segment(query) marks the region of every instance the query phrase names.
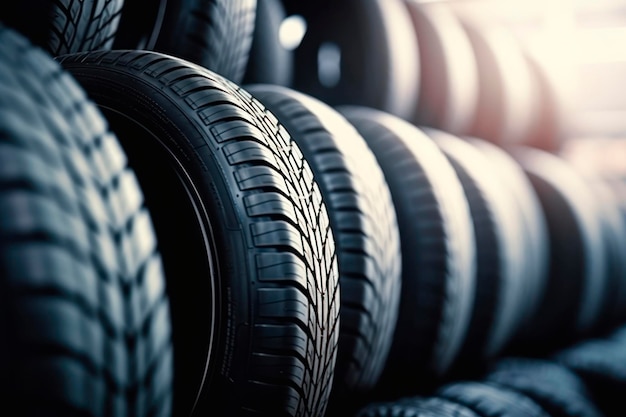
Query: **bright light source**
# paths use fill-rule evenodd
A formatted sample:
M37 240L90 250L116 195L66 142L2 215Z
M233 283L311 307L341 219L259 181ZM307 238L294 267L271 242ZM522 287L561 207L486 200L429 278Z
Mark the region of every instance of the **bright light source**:
M279 40L283 47L288 50L294 50L300 45L307 31L307 24L305 19L299 15L293 15L286 18L281 24L279 31Z

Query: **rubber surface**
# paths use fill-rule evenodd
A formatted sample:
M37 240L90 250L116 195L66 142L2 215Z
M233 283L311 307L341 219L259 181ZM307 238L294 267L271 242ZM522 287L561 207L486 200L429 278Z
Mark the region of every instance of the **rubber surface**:
M624 322L626 309L626 256L626 223L620 211L619 202L615 193L605 181L599 178L589 178L590 186L598 201L596 215L602 224L602 234L605 247L605 260L607 264L605 272L607 286L606 284L604 299L599 320L599 329L609 329Z
M169 416L172 402L172 345L169 310L162 265L149 215L136 179L116 138L110 133L102 116L77 83L48 56L12 30L0 26L0 253L0 400L15 416L97 416L102 415Z
M144 148L144 158L151 158L152 153L165 153L199 210L198 223L209 237L205 250L214 266L214 273L209 276L198 274L170 279L186 279L193 285L204 282L205 304L196 307L205 315L212 306L213 329L197 329L200 340L213 339L205 362L198 363L199 369L206 370L200 381L189 381L188 389L200 393L195 406L196 414L218 409L225 415L319 416L324 414L332 383L339 330L339 290L335 245L325 205L310 168L297 145L277 119L246 91L213 72L179 59L152 52L121 52L86 54L62 58L63 65L76 76L98 104L116 116L120 129L142 127L148 134L145 142L132 144L138 137L126 137L130 147ZM199 317L182 315L173 319L181 327L197 321Z
M445 385L436 392L438 396L465 406L472 410L478 415L482 417L550 417L539 405L529 398L515 391L487 382L461 381Z
M397 320L401 285L401 260L399 230L389 188L375 157L365 141L351 124L335 110L314 98L284 87L268 85L247 86L248 91L263 103L278 118L300 147L313 172L329 210L330 224L336 240L341 296L341 318L338 354L331 398L334 408L346 408L350 402L362 402L364 394L376 385L387 359Z
M605 272L604 243L602 239L602 226L599 219L595 214L597 200L593 196L589 186L577 171L564 160L555 155L536 149L517 147L509 150L525 170L539 198L548 226L551 256L550 261L549 280L544 299L537 313L532 337L535 341L534 347L563 345L594 330L602 308L607 285Z
M379 385L384 390L389 390L396 395L417 385L428 385L444 375L458 354L466 334L474 299L476 260L470 211L460 182L453 168L431 139L416 127L394 116L376 110L358 107L340 107L341 111L363 136L374 153L389 184L399 224L402 255L402 292L397 326L387 364Z
M538 404L552 417L599 417L603 415L597 408L593 402L588 391L583 382L577 375L563 365L544 359L508 358L496 363L485 379L517 391L529 397Z
M410 0L406 2L412 18L418 42L420 70L420 81L417 111L412 119L414 123L440 129L455 134L464 134L468 133L474 118L478 101L478 66L470 43L459 21L446 4L440 3L426 3L415 0Z
M560 151L566 138L567 130L567 117L566 106L563 102L565 98L563 93L558 90L564 88L559 85L563 81L557 79L557 74L551 74L547 63L535 57L529 52L524 52L524 59L528 66L533 82L537 87L538 101L537 99L538 109L535 119L527 136L523 139L522 143L527 146L544 150L555 153Z
M0 6L0 21L28 37L32 42L46 50L53 55L58 55L86 51L91 51L103 49L110 49L119 23L120 14L124 0L20 0L3 2Z
M530 71L519 43L506 29L493 23L486 22L463 15L459 15L463 27L470 41L478 67L478 101L476 113L468 134L499 144L511 145L524 143L537 117L538 105L537 87L533 82Z
M374 403L365 407L359 411L356 417L477 417L478 415L468 408L462 405L440 398L416 397L410 397L406 398L402 398L392 402L382 403Z
M447 157L459 178L469 205L472 218L477 261L476 266L476 293L469 327L459 358L465 365L478 363L499 354L517 332L523 315L524 291L524 272L522 265L525 260L524 245L518 240L523 231L516 217L515 206L512 198L507 198L506 189L497 179L499 172L490 167L489 160L475 147L462 139L442 131L430 128L423 128L424 132L431 137Z
M608 335L603 338L593 339L587 339L557 353L553 359L575 372L584 382L596 407L607 417L618 416L623 413L623 400L626 393L626 344L623 327L615 331L613 335Z
M526 241L526 248L523 255L526 260L523 264L525 271L523 275L526 287L524 295L520 297L525 306L520 328L511 345L519 342L524 343L525 335L532 332L536 312L546 291L548 279L549 258L550 258L547 226L545 217L537 195L531 183L521 167L512 156L503 149L485 140L469 137L464 138L489 159L490 163L498 172L497 178L501 179L505 188L511 191L507 197L503 193L503 198L509 198L515 201L519 209L519 223L523 226L519 237Z
M250 50L250 54L242 84L260 83L287 86L291 84L293 75L293 53L282 45L280 38L281 25L287 16L281 0L262 0L257 2L256 17L253 38Z
M295 51L293 88L311 95L331 105L361 105L380 109L407 119L413 117L418 93L419 61L417 46L410 18L402 0L321 0L313 2L297 0L282 0L289 15L301 15L307 23L307 31L300 45Z
M241 82L245 73L254 31L255 15L257 0L167 0L164 17L154 48L157 51L179 57L198 64L215 72L236 83Z

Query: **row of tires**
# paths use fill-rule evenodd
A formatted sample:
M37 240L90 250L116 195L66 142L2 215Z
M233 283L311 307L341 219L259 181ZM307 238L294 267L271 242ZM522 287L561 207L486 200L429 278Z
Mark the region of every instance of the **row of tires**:
M356 415L360 417L415 417L419 416L440 417L451 416L474 417L498 416L585 417L618 416L623 415L623 396L625 392L626 375L622 366L626 349L625 329L621 327L598 338L588 339L567 347L547 357L538 358L522 357L509 357L498 359L474 379L449 381L436 388L430 395L407 396L390 401L375 401L363 407Z
M0 386L3 400L25 415L175 415L202 414L295 416L349 415L372 398L429 391L446 379L473 374L507 351L539 355L624 322L626 281L624 217L609 190L581 176L560 157L529 147L499 147L488 141L415 125L390 112L362 104L334 106L306 93L271 84L236 84L221 75L176 56L145 50L98 50L52 57L33 47L19 33L5 27L0 32L1 122L0 159L0 244L1 292Z

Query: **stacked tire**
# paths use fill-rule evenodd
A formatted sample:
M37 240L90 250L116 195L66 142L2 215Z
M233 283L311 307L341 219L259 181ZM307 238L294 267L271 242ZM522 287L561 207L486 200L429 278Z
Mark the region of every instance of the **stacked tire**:
M505 33L488 29L440 4L395 0L340 1L162 0L144 4L136 0L51 0L37 9L29 2L0 6L0 219L0 398L18 415L133 416L205 415L322 417L327 416L602 416L621 392L619 370L599 382L588 363L607 363L577 345L624 324L626 228L613 193L582 176L557 151L562 132L555 105L537 113L538 80L544 73ZM291 52L280 45L280 22L291 15L306 21L309 28ZM520 88L507 72L511 63L529 88ZM616 391L601 397L606 379Z

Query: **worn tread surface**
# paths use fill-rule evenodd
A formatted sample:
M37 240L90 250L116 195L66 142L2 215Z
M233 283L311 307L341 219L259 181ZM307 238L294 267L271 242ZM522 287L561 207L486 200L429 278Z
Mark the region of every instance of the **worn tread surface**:
M356 129L336 111L318 100L290 89L268 85L252 85L247 89L275 114L298 144L311 166L329 210L330 223L336 240L341 293L341 321L337 364L333 389L334 407L340 407L356 400L362 400L362 394L375 386L384 367L397 321L401 283L401 261L399 231L389 188L374 155Z
M365 138L377 158L390 188L400 229L402 260L402 290L398 322L386 368L381 379L381 390L406 390L417 384L430 384L446 372L457 355L466 334L474 298L475 282L475 252L471 215L460 181L445 156L421 130L395 116L376 110L351 106L338 108Z
M11 30L0 28L0 184L0 332L0 399L16 415L113 416L168 416L171 408L172 350L168 303L162 267L149 214L143 203L143 196L116 137L109 133L104 119L74 80L48 56Z
M3 2L0 8L0 20L27 36L31 41L45 49L54 56L85 51L91 51L111 48L119 22L120 15L124 0L49 0L45 1L33 0Z
M220 332L213 351L209 352L206 380L197 410L205 411L219 409L225 415L319 416L324 414L332 383L339 330L339 289L335 244L325 204L311 170L300 149L277 119L246 91L216 73L183 60L153 52L118 51L107 53L83 54L61 58L63 65L73 73L99 105L120 111L155 134L161 141L155 141L148 146L163 146L185 166L190 183L199 193L214 230L221 291L217 302L221 303Z

